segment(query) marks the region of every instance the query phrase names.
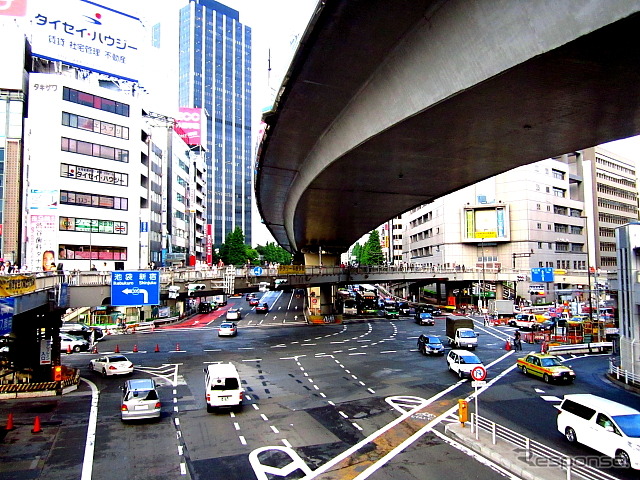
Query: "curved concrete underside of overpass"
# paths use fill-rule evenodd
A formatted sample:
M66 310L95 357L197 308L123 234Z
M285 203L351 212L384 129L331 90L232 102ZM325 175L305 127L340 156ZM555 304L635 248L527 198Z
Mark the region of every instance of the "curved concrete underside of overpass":
M477 1L397 0L328 0L320 3L301 41L272 111L265 116L267 127L259 150L255 192L263 220L280 245L294 252L325 250L341 253L371 229L409 209L515 167L640 133L640 45L637 40L640 27L640 1L558 0L527 2L516 0Z

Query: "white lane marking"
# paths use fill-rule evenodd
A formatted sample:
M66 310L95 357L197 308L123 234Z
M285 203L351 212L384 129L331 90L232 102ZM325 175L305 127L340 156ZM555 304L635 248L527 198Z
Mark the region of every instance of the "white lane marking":
M180 474L182 475L186 475L187 471L186 468L186 464L183 462L181 462L180 465Z
M91 480L92 474L97 424L98 405L99 397L99 391L96 385L91 381L81 377L81 380L87 383L91 390L91 403L85 447L83 463L81 476L81 480Z
M236 431L240 430L240 426L238 422L234 422L234 427Z
M292 448L292 446L286 439L282 439L282 443L287 447L290 448Z
M268 417L264 414L261 414L261 417L264 421L268 421Z
M239 439L242 445L247 445L247 444L246 440L244 436L239 436Z
M366 389L372 394L375 394L375 391L373 389L369 388Z
M352 425L360 431L364 430L362 429L364 428L360 427L357 423L353 422L352 421Z
M279 432L279 430L274 426L270 426L270 427L275 434L278 434Z
M252 404L252 405L255 410L259 410L259 406L256 404Z
M348 415L342 411L337 412L344 418L348 418Z
M349 353L348 355L352 356L357 355L366 355L366 353L364 352L360 352L356 353Z

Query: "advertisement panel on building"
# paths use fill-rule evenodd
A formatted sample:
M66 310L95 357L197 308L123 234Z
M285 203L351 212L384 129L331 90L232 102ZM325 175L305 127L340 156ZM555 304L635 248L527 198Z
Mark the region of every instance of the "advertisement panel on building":
M178 115L176 119L176 131L184 142L188 145L201 145L201 130L203 117L201 108L196 108L180 107Z
M139 79L144 33L144 28L139 18L128 12L115 9L97 2L86 0L69 0L62 2L47 0L29 0L27 14L29 22L29 34L32 47L33 56L55 61L59 61L65 64L135 82Z

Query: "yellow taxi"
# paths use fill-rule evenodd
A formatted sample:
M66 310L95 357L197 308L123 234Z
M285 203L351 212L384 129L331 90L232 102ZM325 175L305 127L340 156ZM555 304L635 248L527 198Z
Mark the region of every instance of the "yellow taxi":
M557 356L544 353L531 353L523 357L517 359L517 366L525 375L529 374L541 377L545 382L549 383L553 381L564 381L570 383L577 377L572 368L563 364Z

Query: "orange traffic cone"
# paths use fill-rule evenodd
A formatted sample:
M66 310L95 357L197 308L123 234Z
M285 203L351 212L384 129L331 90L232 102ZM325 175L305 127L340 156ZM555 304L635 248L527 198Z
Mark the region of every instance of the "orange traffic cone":
M11 413L8 414L7 423L5 429L5 430L9 431L14 429L13 414Z
M117 343L114 351L114 353L120 353L119 345Z
M66 353L68 354L71 354L72 353L71 346L69 345L68 344L67 349Z
M178 342L176 345L176 351L180 351L180 346Z
M154 352L160 352L159 345L160 344L156 344L156 346Z
M138 351L138 349L137 344L134 344L133 351L135 353L139 352Z
M510 351L511 349L511 344L509 339L507 339L505 345L505 349L506 351Z
M33 433L39 433L42 431L41 427L40 420L39 416L36 416L34 421L34 425L32 430L30 431Z

